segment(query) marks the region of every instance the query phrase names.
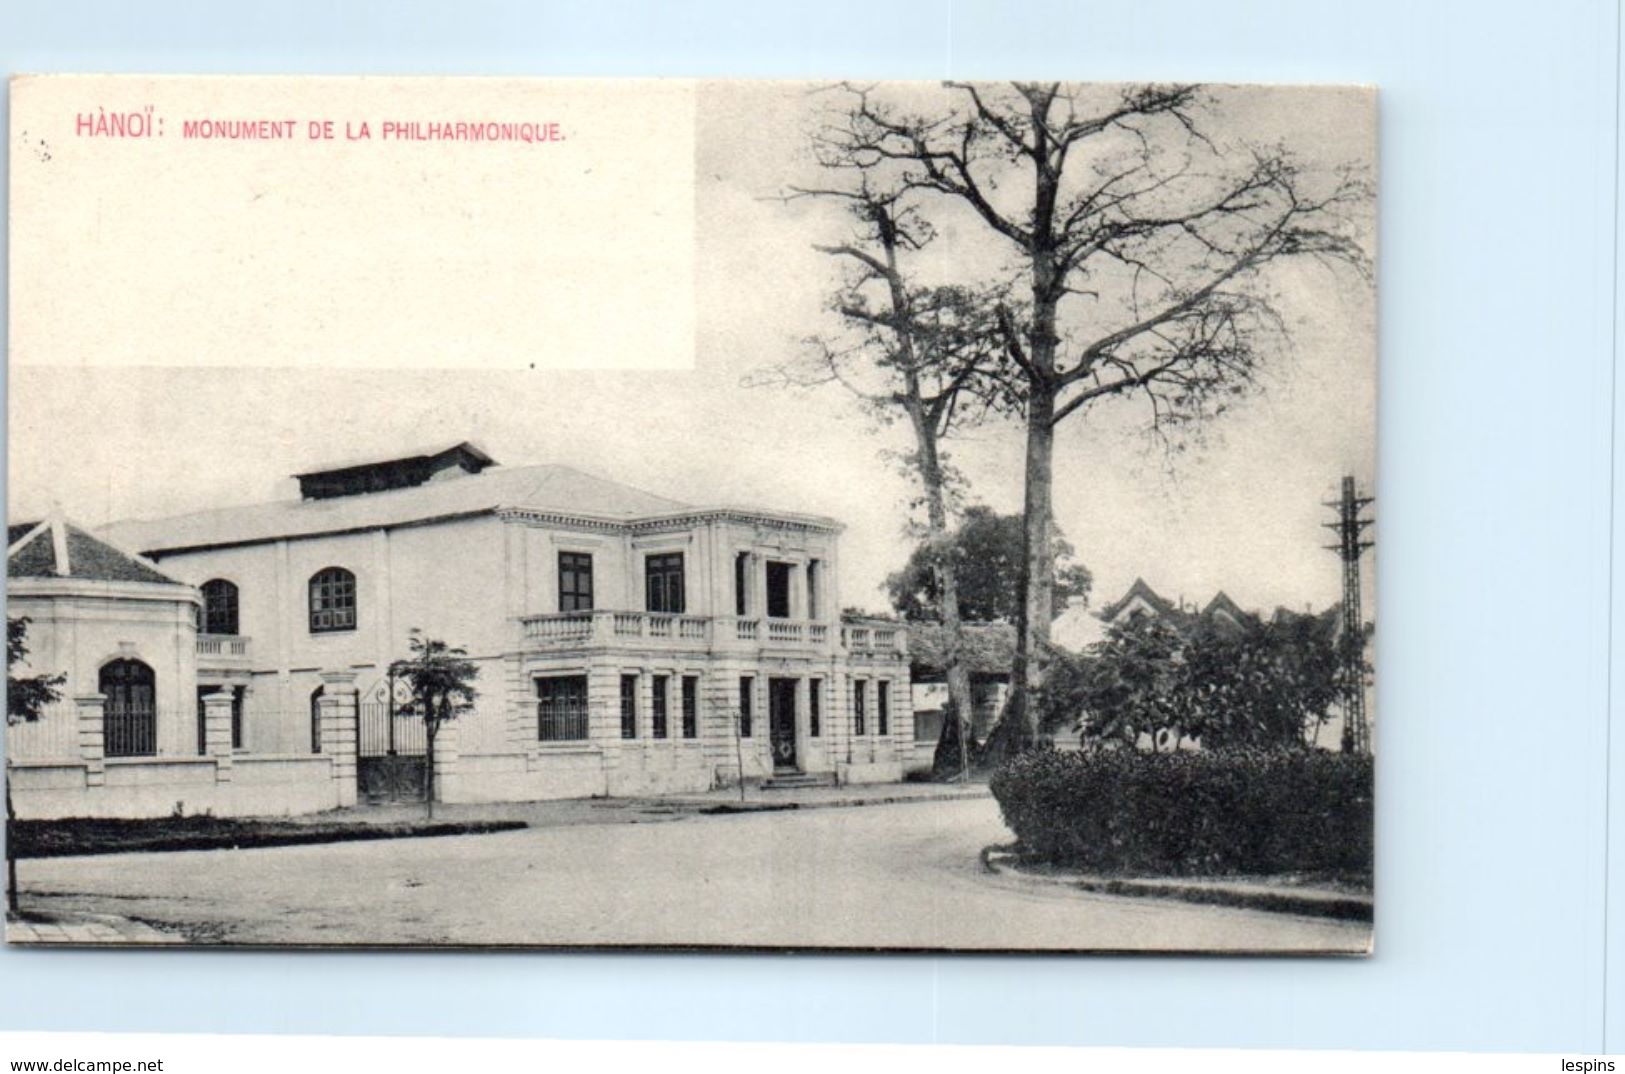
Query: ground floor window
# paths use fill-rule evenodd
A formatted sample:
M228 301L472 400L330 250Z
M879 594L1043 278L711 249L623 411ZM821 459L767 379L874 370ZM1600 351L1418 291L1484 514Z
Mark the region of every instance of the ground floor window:
M881 736L889 736L890 708L890 682L886 680L881 680L876 682L876 733Z
M155 677L152 668L139 660L123 659L110 662L98 671L98 688L105 698L103 731L105 757L150 756L156 754L156 706Z
M318 686L310 696L311 753L318 754L322 752L321 737L321 702L324 692L324 687Z
M867 681L858 680L853 683L853 726L855 735L862 736L866 734L866 693Z
M652 680L652 738L663 739L668 737L668 689L669 677L665 675L655 675Z
M541 678L536 680L538 700L539 740L543 742L582 741L588 739L587 698L587 677L578 675Z
M683 676L681 687L681 703L682 737L686 739L696 738L698 730L697 708L698 702L698 678L694 676Z
M637 718L636 695L639 677L635 674L622 674L620 681L620 698L621 738L634 740L637 736Z
M741 738L748 738L752 736L754 679L749 676L742 676L739 681L739 733Z
M821 679L809 679L809 737L818 738L821 733Z

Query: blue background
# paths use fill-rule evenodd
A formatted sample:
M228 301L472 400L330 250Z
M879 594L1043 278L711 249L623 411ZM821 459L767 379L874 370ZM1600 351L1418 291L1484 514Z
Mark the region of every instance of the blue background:
M1618 388L1615 382L1619 16L1607 0L1511 4L1459 2L1191 2L698 4L280 3L103 5L62 1L0 7L0 70L65 71L591 75L1148 78L1374 82L1382 88L1380 558L1380 891L1377 956L1367 961L1044 957L633 956L482 953L0 952L0 1028L1225 1046L1596 1051L1625 1045L1625 718L1609 687L1625 670L1610 641L1625 604L1610 564L1625 544L1615 533ZM1612 868L1612 933L1604 891Z

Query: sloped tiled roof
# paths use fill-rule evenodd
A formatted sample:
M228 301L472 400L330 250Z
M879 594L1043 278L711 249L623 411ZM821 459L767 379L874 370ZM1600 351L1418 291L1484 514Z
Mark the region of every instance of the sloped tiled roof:
M1015 626L1007 623L967 623L962 625L963 659L971 675L1010 675L1016 644ZM947 634L942 624L933 622L911 622L907 624L909 652L912 669L916 677L928 678L941 675L945 672Z
M115 548L81 528L70 523L55 521L39 527L36 536L11 551L8 557L8 578L47 578L68 577L80 580L180 584L139 559ZM65 564L58 562L58 526L67 554ZM8 527L8 533L14 533L17 527Z
M166 518L112 523L101 531L122 544L147 552L243 543L404 524L436 518L486 513L501 507L525 508L621 522L679 511L687 506L680 501L602 479L559 464L511 468L494 467L483 472L408 488L314 500L283 501L213 510Z

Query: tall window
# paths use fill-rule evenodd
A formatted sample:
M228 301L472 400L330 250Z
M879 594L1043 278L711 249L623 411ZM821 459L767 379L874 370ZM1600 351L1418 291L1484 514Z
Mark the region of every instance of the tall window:
M679 614L685 611L684 596L684 558L682 552L647 556L645 560L646 576L646 611Z
M355 575L348 570L331 566L319 572L311 578L309 585L309 620L311 633L351 631L357 628L357 600Z
M200 586L203 604L199 626L201 632L209 634L237 635L239 631L238 600L238 587L230 581L222 579L213 579Z
M155 680L152 668L139 660L125 659L112 661L101 668L98 677L98 690L105 696L104 719L104 752L107 757L148 756L156 754L155 697Z
M694 676L683 676L681 685L682 721L682 737L692 739L697 737L698 722L697 717L698 695L698 678Z
M859 736L866 735L866 692L867 682L863 680L858 680L853 683L853 698L854 734Z
M815 738L821 735L821 679L814 678L809 680L809 736Z
M750 554L746 552L736 553L735 561L734 580L736 595L736 615L743 617L748 614L749 604L748 596L749 560Z
M562 676L536 679L538 699L539 741L546 742L582 741L588 739L587 698L587 678L583 676Z
M622 739L635 739L637 735L637 713L636 696L639 676L635 674L623 674L620 679L620 701L621 735Z
M668 737L668 690L669 676L657 675L652 678L652 738L663 739Z
M876 733L881 736L887 736L889 732L890 706L890 682L886 680L881 680L876 682Z
M752 676L742 676L739 681L739 701L740 723L739 735L743 738L748 738L752 736L754 681Z
M319 686L310 694L311 751L314 755L322 752L321 735L321 699L324 693L324 687Z
M766 596L767 600L766 615L771 618L788 619L791 615L791 574L793 567L790 563L768 562L766 566Z
M593 557L588 553L560 552L559 557L559 611L565 612L593 610Z

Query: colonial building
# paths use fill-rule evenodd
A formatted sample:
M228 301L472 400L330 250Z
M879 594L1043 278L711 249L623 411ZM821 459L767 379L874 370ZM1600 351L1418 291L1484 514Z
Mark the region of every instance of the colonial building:
M248 755L299 757L334 748L325 729L334 690L356 690L357 779L364 799L411 795L422 747L421 723L396 712L402 689L387 676L413 629L466 649L479 669L477 711L456 721L437 743L439 796L451 802L701 790L736 781L793 777L857 782L897 779L912 759L914 738L905 634L894 623L842 619L839 590L839 524L832 519L786 511L721 505L696 506L560 466L504 467L467 442L420 455L346 463L297 475L299 499L111 525L100 535L132 550L198 595L194 682L172 690L232 699L238 752ZM153 745L159 753L199 753L205 746L202 721L165 723L161 700Z

